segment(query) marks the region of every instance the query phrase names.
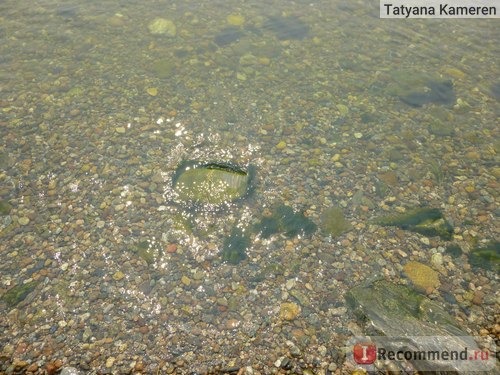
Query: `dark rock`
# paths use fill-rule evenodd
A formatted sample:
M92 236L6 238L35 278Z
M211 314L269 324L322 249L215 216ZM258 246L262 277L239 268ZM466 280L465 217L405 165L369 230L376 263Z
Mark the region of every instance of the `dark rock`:
M483 247L473 249L469 254L469 263L474 267L478 267L497 272L500 272L500 241L492 241Z
M444 217L441 211L436 208L424 208L426 207L412 209L405 213L397 215L391 215L376 219L374 223L384 226L394 226L428 236L438 236L445 240L451 240L453 233L453 228Z
M498 83L494 83L491 88L491 93L494 98L498 100L500 100L500 82L496 82Z
M221 30L214 38L214 42L220 47L222 47L233 43L238 41L242 36L243 38L244 33L241 28L234 26L230 26Z
M294 39L299 40L303 39L308 36L310 27L305 23L296 17L273 16L268 19L264 24L264 28L273 32L279 40L289 40Z
M414 107L420 107L426 104L435 103L435 104L452 105L456 103L456 96L453 89L453 82L449 81L434 82L430 80L427 85L428 90L412 92L406 95L400 96L400 99L407 104Z

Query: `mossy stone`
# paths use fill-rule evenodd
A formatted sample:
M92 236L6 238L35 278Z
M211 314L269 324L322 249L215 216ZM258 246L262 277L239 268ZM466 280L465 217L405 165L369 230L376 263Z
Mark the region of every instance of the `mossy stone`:
M17 285L7 291L1 298L4 301L10 306L13 307L22 301L34 290L38 283L37 281L32 281L27 283Z
M500 241L492 241L483 247L474 249L469 253L469 263L474 267L478 267L497 272L500 272Z
M445 240L451 240L453 233L453 228L449 222L444 217L442 213L439 209L425 207L412 209L407 212L402 214L385 216L375 220L376 224L384 226L394 226L428 236L438 236Z
M234 165L225 163L209 163L205 164L189 163L180 167L174 177L174 188L181 200L196 203L218 205L237 200L245 196L250 190L250 181L253 173Z
M409 261L403 268L404 272L411 281L417 290L424 292L429 292L437 288L440 284L438 273L428 266L419 262L415 261Z
M3 200L0 200L0 215L4 216L9 214L12 208L10 204L7 202Z
M320 226L323 232L333 237L337 237L343 233L351 229L351 224L346 220L342 211L339 207L330 207L325 209L321 215L321 222Z

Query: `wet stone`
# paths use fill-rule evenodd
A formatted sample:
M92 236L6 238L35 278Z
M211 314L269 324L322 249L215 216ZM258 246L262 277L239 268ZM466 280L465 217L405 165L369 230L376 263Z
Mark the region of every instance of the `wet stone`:
M456 97L453 89L453 85L451 81L444 81L438 82L430 81L428 83L429 91L425 91L425 90L413 92L406 95L399 97L403 102L411 106L416 107L421 107L426 104L435 103L435 104L452 105L456 103Z
M441 305L404 286L391 283L384 280L380 280L350 289L346 296L346 300L367 335L376 332L377 339L376 343L390 350L397 350L403 347L413 350L451 350L458 347L467 347L472 350L479 350L472 337L460 328L454 318L448 314ZM437 360L431 359L427 361L419 361L417 369L421 371L458 371L457 364L451 361ZM481 363L460 363L460 372L478 370L478 365L482 370L491 364ZM429 340L429 336L434 337Z
M180 166L177 171L173 181L174 189L178 194L180 199L187 202L216 205L237 200L248 194L251 186L252 173L238 166L226 163L212 163L200 164L193 162L188 162Z
M244 33L240 27L234 26L230 26L223 29L214 37L214 41L219 47L223 47L236 42L242 37L244 36Z
M434 208L423 207L408 210L406 213L386 216L376 219L374 223L384 226L394 226L428 236L438 236L445 240L451 240L453 233L453 228L445 218L439 209Z
M342 210L338 207L329 207L322 212L321 217L321 222L320 226L324 233L333 237L337 237L343 233L351 229L351 225L345 218Z
M294 39L299 40L306 38L308 36L310 28L307 24L296 17L291 16L289 17L278 16L269 17L264 24L264 29L272 31L279 40L290 40Z

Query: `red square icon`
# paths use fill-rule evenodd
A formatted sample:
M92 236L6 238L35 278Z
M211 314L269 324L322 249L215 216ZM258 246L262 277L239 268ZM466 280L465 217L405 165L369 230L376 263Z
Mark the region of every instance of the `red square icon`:
M377 350L375 344L370 342L365 342L361 343L356 343L353 348L353 357L356 363L361 364L370 364L374 363L376 359Z

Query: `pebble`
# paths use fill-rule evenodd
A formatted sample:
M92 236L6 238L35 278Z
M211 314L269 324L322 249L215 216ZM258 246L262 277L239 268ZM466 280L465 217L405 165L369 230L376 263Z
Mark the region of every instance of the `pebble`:
M126 132L126 131L125 127L116 127L115 130L117 133L122 134Z
M18 220L19 224L24 226L28 224L29 224L30 220L28 217L20 217Z
M360 132L356 132L355 131L354 136L356 139L361 139L363 136L364 135Z
M171 243L166 246L166 252L169 253L175 253L177 250L177 245L173 243Z
M184 275L181 278L181 283L187 286L189 286L191 283L191 279L188 277Z
M277 149L281 150L285 149L287 145L285 141L280 141L276 146Z
M112 276L115 281L119 281L123 279L125 276L125 275L122 271L118 271L114 273L113 276Z
M299 315L300 311L300 306L292 302L286 302L281 304L280 308L280 312L279 314L281 319L291 321L289 320L293 320Z
M39 366L38 365L37 363L33 363L29 365L27 369L27 372L31 372L33 373L37 371Z
M149 87L151 88L147 88L146 91L149 95L154 97L157 96L158 92L158 89L155 87Z
M72 367L66 367L61 370L60 375L80 375L80 373L76 368Z
M98 222L97 220L96 227L99 229L103 228L105 226L105 222L103 220L99 220Z
M125 207L125 205L123 204L118 204L114 206L115 211L120 211L124 209Z
M234 26L241 26L245 23L245 19L242 15L238 14L231 14L226 17L226 19L228 24Z
M473 295L472 299L472 303L476 305L481 305L483 301L485 293L481 290L476 290Z
M111 356L112 357L108 357L105 364L106 368L111 368L113 365L116 359L115 357Z
M430 264L431 263L434 267L438 268L442 266L443 264L443 255L440 253L436 253L431 256Z
M337 153L333 155L331 159L332 162L338 162L340 159L340 154Z

